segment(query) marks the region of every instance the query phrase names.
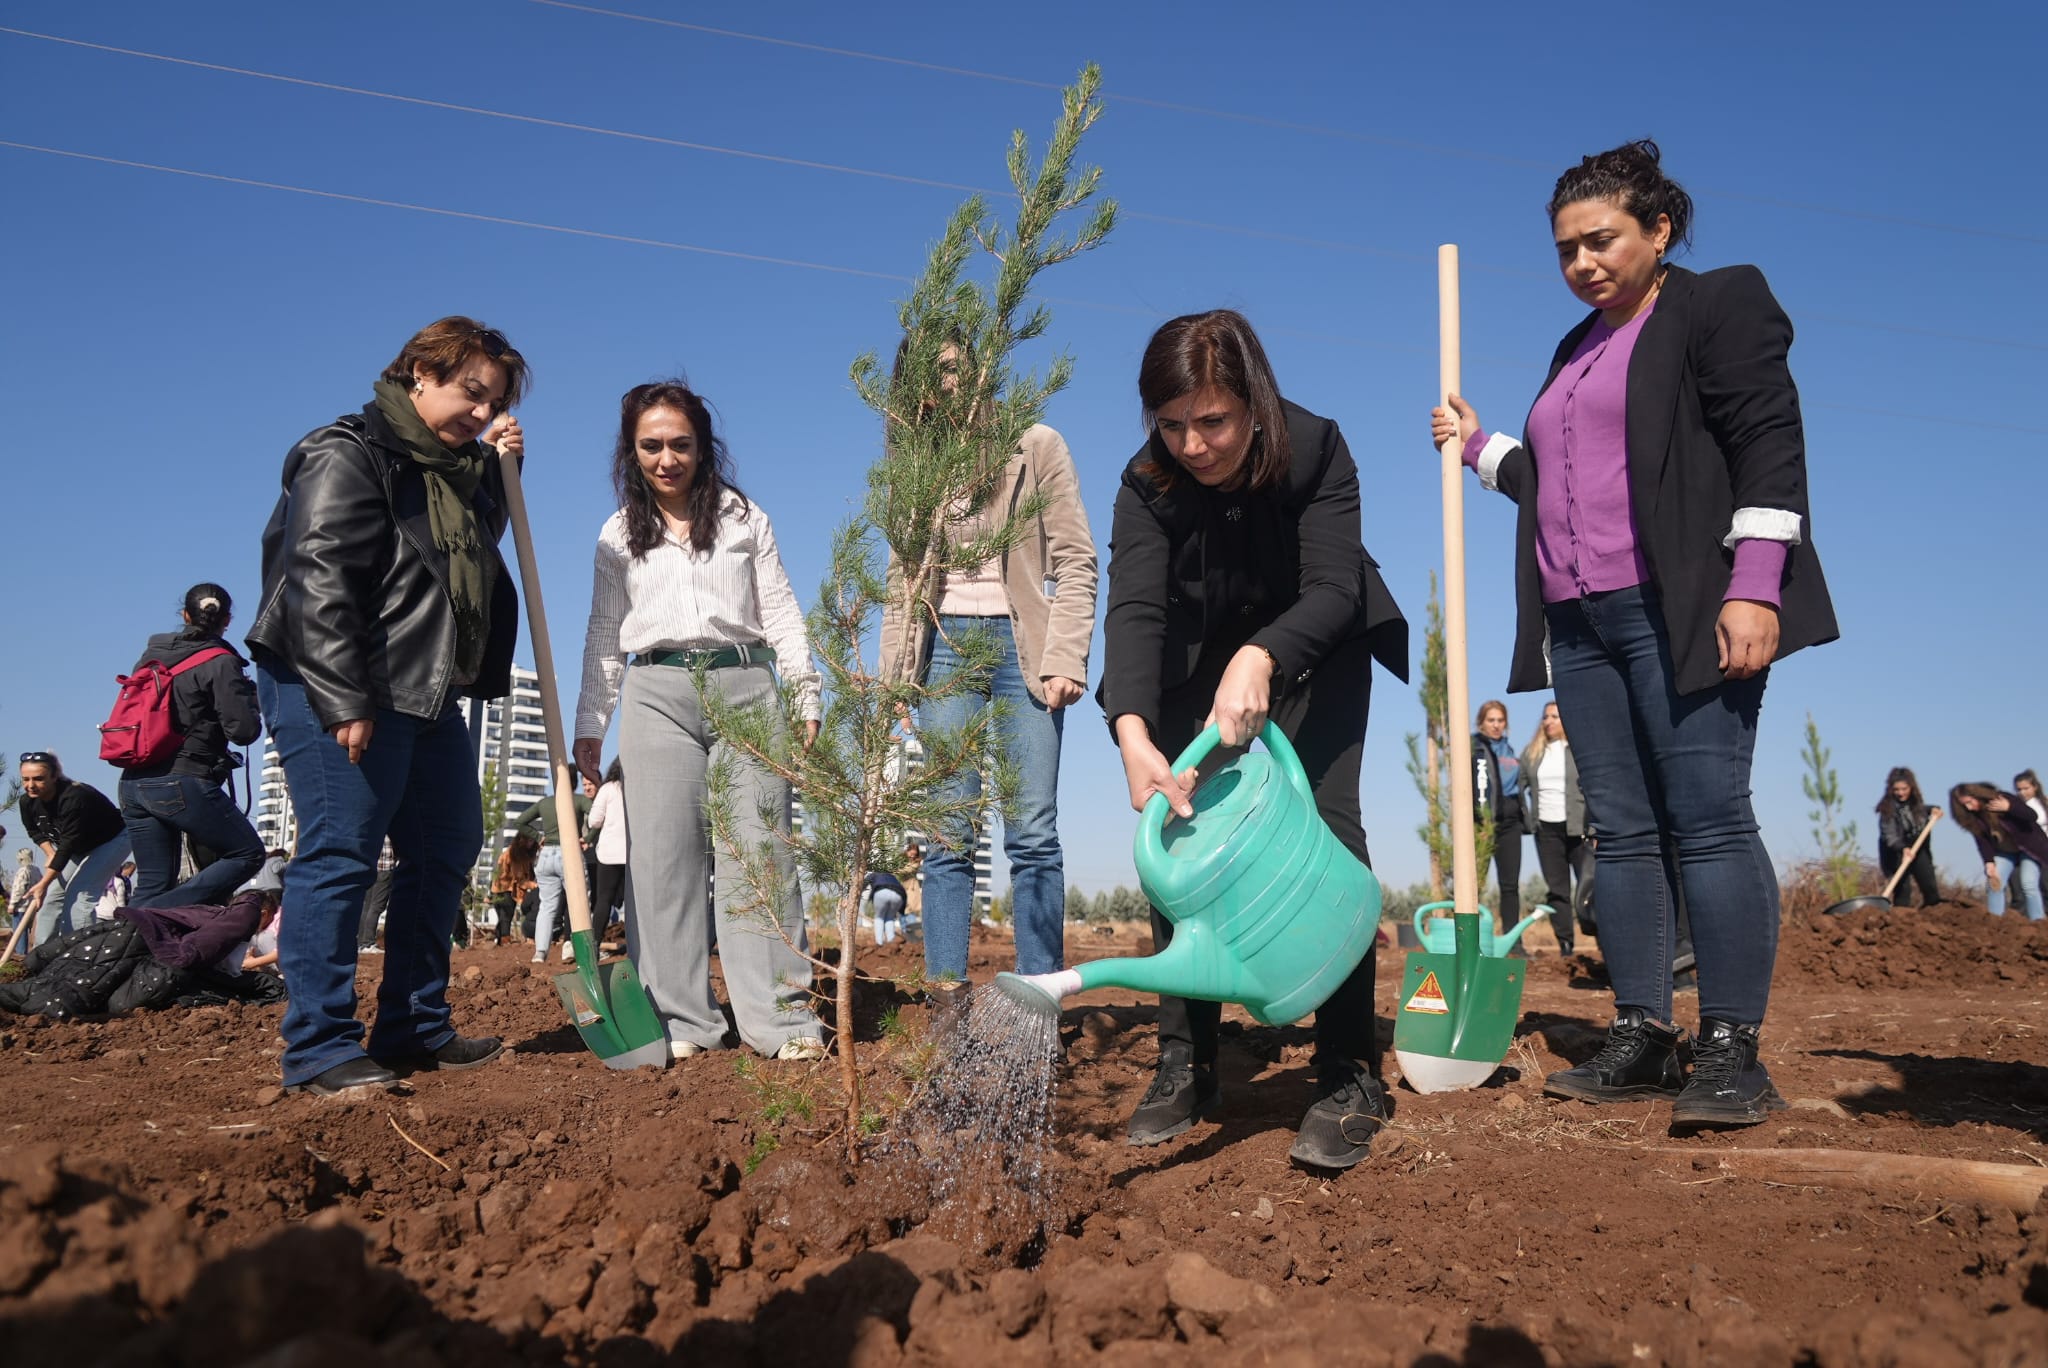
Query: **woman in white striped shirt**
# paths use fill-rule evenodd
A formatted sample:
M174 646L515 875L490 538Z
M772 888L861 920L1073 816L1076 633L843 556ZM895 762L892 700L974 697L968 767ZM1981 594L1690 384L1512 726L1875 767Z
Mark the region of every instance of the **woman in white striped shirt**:
M612 472L621 507L600 530L576 724L575 758L584 776L597 780L602 741L615 707L619 710L628 842L625 910L628 952L667 1028L673 1059L724 1046L726 1025L710 986L709 958L714 911L722 966L739 1033L746 1044L770 1057L811 1060L825 1055L822 1028L809 1006L810 967L793 858L761 818L763 808L776 812L781 835L789 831L789 786L727 748L708 726L695 681L698 668L723 700L739 706L775 697L777 663L795 688L810 739L819 727L821 682L811 660L802 617L765 514L734 486L728 455L704 400L679 380L638 386L624 396ZM709 771L730 753L736 780L730 803L738 839L750 849L771 843L782 865L780 905L766 909L743 874L711 884L713 853L707 805Z

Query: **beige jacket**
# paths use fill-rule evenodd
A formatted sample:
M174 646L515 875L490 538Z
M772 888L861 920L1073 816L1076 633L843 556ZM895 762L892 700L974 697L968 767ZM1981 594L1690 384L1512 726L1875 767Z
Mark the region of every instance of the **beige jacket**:
M1005 473L1005 485L991 506L1009 517L1029 494L1042 493L1048 502L1034 532L1028 528L1001 562L1021 672L1033 697L1044 703L1043 677L1066 677L1085 685L1094 626L1098 560L1071 454L1059 432L1040 423L1027 430ZM884 616L880 657L886 670L898 657L904 626L903 615L892 607ZM913 660L920 679L930 659L933 628L929 617L920 617ZM1048 598L1044 585L1051 580L1056 593Z

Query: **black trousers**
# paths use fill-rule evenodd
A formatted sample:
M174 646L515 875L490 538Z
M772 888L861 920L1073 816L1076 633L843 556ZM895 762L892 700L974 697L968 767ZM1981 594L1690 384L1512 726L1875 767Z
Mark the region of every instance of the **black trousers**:
M368 947L376 944L379 922L389 905L395 874L395 866L380 870L366 896L360 918L357 941L358 947Z
M1930 843L1923 843L1895 892L1896 905L1906 906L1906 890L1915 884L1919 888L1919 906L1932 906L1940 901L1935 869ZM1882 873L1889 880L1898 867L1904 854L1903 849L1880 846L1880 864Z
M593 931L601 936L609 924L613 909L622 904L627 866L620 864L607 864L593 858L589 863L592 884L591 903Z
M1362 748L1369 711L1372 661L1364 640L1341 643L1307 683L1291 691L1273 707L1272 719L1292 743L1310 781L1318 812L1340 843L1370 869L1370 859L1361 819L1359 788ZM1380 1063L1374 1022L1375 948L1369 948L1359 966L1315 1013L1315 1064L1360 1061L1377 1077ZM1161 1063L1211 1065L1216 1061L1221 1004L1162 995L1158 1020ZM1170 762L1199 734L1227 659L1205 662L1189 682L1163 696L1157 743ZM1172 940L1173 926L1156 908L1150 913L1156 948L1162 949Z
M1548 903L1553 909L1553 927L1561 947L1570 947L1575 943L1578 902L1584 892L1591 865L1592 849L1584 837L1569 835L1565 821L1547 822L1539 820L1534 834L1539 866L1546 882Z
M1497 818L1494 827L1495 842L1493 860L1499 888L1496 910L1500 932L1508 931L1521 919L1520 886L1525 828L1521 806L1517 798L1516 805L1507 815Z

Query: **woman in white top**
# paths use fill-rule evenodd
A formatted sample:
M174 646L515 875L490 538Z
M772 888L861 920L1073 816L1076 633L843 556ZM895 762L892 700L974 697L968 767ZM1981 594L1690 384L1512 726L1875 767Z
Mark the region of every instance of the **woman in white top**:
M1547 903L1553 910L1552 924L1562 956L1574 954L1578 907L1584 899L1591 873L1592 845L1587 839L1585 802L1556 701L1546 703L1538 730L1519 760L1522 788L1532 797L1534 833L1539 864L1547 885Z
M2040 780L2032 768L2022 771L2014 777L2014 792L2025 801L2034 814L2038 824L2048 833L2048 800L2045 800Z
M587 828L596 835L592 880L592 916L600 938L623 899L628 855L628 842L623 791L623 763L615 756L594 795Z
M709 728L697 687L697 671L725 702L738 706L776 700L778 662L814 739L822 716L820 679L811 662L804 624L766 515L738 490L706 401L679 380L638 386L624 396L612 472L621 507L601 528L575 732L575 760L586 779L598 780L602 738L617 707L628 838L625 912L628 952L666 1026L673 1058L682 1059L725 1044L725 1021L712 992L709 965L714 894L708 888L714 860L707 804L709 772L722 762L732 766L734 838L750 850L771 845L780 867L780 904L766 909L744 874L719 880L714 901L721 961L738 1031L746 1044L772 1058L815 1059L825 1054L822 1028L809 1006L811 973L789 833L789 785L728 748ZM780 815L772 827L762 821L763 809Z

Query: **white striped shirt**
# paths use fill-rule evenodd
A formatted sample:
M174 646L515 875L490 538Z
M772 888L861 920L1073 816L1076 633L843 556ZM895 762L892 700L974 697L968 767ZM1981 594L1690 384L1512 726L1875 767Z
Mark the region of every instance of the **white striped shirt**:
M602 738L615 708L628 655L647 651L704 649L765 643L775 649L780 677L797 687L802 717L809 720L821 718L821 677L812 664L802 613L782 564L769 520L757 503L743 507L737 495L726 495L713 549L701 556L667 530L662 541L637 561L628 553L623 510L609 517L600 531L574 738Z

